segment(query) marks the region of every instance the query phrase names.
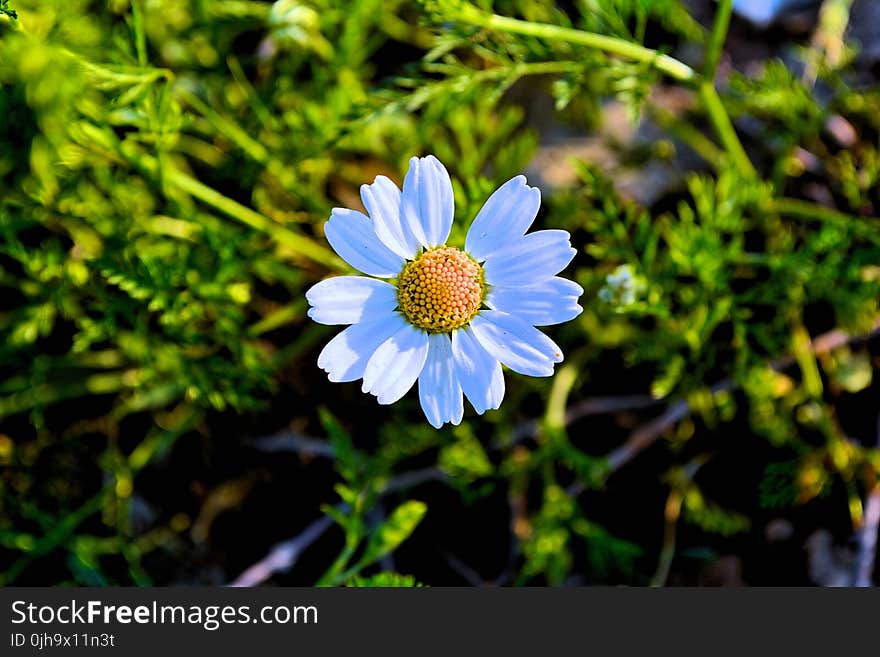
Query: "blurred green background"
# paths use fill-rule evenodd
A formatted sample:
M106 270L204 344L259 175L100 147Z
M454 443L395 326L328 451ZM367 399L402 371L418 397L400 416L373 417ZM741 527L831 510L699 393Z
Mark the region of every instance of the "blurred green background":
M879 506L880 325L880 48L869 30L877 3L826 0L764 27L730 15L731 3L669 0L486 1L3 0L0 23L0 579L3 585L336 584L364 585L759 584L870 584ZM425 422L413 393L392 407L379 406L355 384L329 384L315 361L334 329L307 320L304 290L328 275L347 271L321 235L332 206L360 208L359 187L381 173L401 183L409 157L431 152L447 165L456 191L455 244L491 191L523 171L545 199L535 227L567 228L579 253L566 272L585 288L582 317L549 331L567 355L552 380L507 375L507 395L501 409L436 432Z

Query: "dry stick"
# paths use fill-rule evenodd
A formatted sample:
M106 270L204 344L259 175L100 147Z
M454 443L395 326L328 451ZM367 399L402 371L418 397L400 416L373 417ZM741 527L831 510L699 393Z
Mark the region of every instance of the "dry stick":
M274 546L264 558L249 567L230 584L234 587L247 587L259 585L277 573L290 570L305 550L320 538L335 522L330 516L324 516L310 523L299 535ZM388 480L379 497L429 481L444 481L448 476L438 468L429 467L424 469L407 472ZM340 504L335 507L341 511L345 511L348 505Z
M858 587L872 587L872 576L875 562L878 537L878 530L880 530L880 481L875 480L867 496L863 523L857 534L858 548L854 585ZM880 448L880 416L878 416L877 437L877 444Z
M653 420L635 430L629 437L624 444L612 451L608 456L609 471L614 472L634 458L640 452L655 442L664 432L689 415L693 409L686 400L678 400L669 406L665 412ZM812 341L811 347L814 354L822 355L853 341L867 339L880 333L880 319L878 319L872 331L863 336L851 336L841 330L833 330L819 336ZM713 385L709 390L714 394L732 391L739 385L732 379L728 378ZM793 357L787 356L771 363L771 367L776 370L781 370L790 366L795 362Z
M683 501L681 493L677 490L673 489L668 496L664 512L664 536L657 569L650 583L652 587L661 587L666 585L676 551L677 535L677 527Z
M582 400L569 407L565 414L565 424L568 425L584 417L628 411L641 410L662 404L664 400L645 395L622 395L620 396L594 397ZM331 445L323 440L290 430L249 440L249 445L261 451L270 452L294 452L305 457L315 457L334 458L334 451ZM506 447L535 436L541 424L539 420L529 420L516 425L497 447Z
M610 414L625 411L639 410L661 404L664 400L645 395L623 395L621 396L595 397L585 399L569 407L566 411L564 419L566 426L582 418L594 415ZM509 446L523 441L536 435L542 423L538 420L530 420L517 425L505 439L502 446Z
M267 452L291 451L305 457L317 457L334 458L334 450L332 445L320 439L311 437L294 431L287 431L276 434L252 439L249 444L256 449Z

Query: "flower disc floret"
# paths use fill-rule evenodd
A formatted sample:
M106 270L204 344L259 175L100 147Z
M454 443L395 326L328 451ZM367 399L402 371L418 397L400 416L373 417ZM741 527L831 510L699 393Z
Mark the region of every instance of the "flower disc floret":
M480 265L463 251L453 247L444 246L426 251L414 260L407 263L398 278L398 298L400 310L410 323L431 333L447 333L466 325L479 312L485 296L484 276Z

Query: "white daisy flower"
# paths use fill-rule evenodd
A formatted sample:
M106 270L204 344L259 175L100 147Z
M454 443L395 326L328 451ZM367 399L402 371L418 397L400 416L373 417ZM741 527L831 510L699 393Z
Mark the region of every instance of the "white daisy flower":
M535 327L570 321L582 311L577 300L584 290L576 283L556 276L576 255L566 230L541 230L525 235L540 208L540 190L527 186L525 176L516 176L496 190L478 213L468 232L464 250L446 245L454 217L453 189L446 168L434 157L412 158L402 191L387 177L378 176L373 184L361 186L361 196L369 217L355 210L335 208L325 226L326 237L337 254L366 276L339 276L316 283L305 295L311 306L308 315L318 323L350 326L330 341L319 355L318 364L334 383L363 379L362 390L376 396L380 404L392 404L404 396L417 380L421 406L430 424L438 428L447 422L458 424L464 415L463 394L479 415L500 406L505 391L501 365L528 376L550 376L563 357L560 347Z

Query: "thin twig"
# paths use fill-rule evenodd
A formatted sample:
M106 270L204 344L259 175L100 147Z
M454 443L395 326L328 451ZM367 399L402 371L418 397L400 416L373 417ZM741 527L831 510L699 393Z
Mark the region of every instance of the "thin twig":
M305 457L334 458L334 451L332 445L326 441L294 431L286 431L275 434L251 439L248 444L258 450L268 452L293 452ZM566 425L589 416L645 409L661 404L664 400L644 395L612 396L588 398L578 402L567 409L565 415ZM506 437L503 443L504 447L516 444L537 434L540 422L536 420L528 420L517 425Z
M493 30L542 38L554 41L563 41L591 48L650 66L673 79L685 83L691 83L699 76L693 69L681 61L652 49L619 38L551 24L527 21L485 12L470 4L456 5L454 20Z
M663 414L632 432L624 444L612 451L608 456L609 471L614 472L634 458L639 453L652 444L667 430L688 416L693 410L688 401L682 399L672 403ZM817 337L811 343L812 352L817 355L825 354L839 347L854 341L868 339L880 333L880 319L878 319L872 331L864 336L851 336L841 330L833 330ZM713 394L732 391L739 385L732 379L728 378L713 385L710 389ZM776 370L781 370L791 366L795 362L793 357L786 356L770 364Z
M449 475L437 467L428 467L421 469L402 473L388 480L380 494L382 496L410 488L431 481L438 481L443 482L449 480Z
M634 430L624 444L612 451L607 458L609 471L614 472L634 458L637 454L652 444L664 432L688 416L692 410L690 403L685 400L678 400L670 405L661 415ZM717 383L710 388L710 392L714 395L733 390L736 386L733 380L728 378Z
M875 563L878 538L878 530L880 530L880 482L875 478L873 485L867 494L863 523L857 535L858 547L854 585L858 587L872 587L872 577ZM877 444L880 448L880 417L878 417L877 432Z
M371 531L375 531L386 519L385 511L381 503L374 506L367 514L367 519L370 525ZM381 557L379 563L381 570L386 571L396 571L395 561L392 552L388 552Z
M322 536L335 523L331 517L324 516L310 523L300 534L273 547L268 554L259 561L249 567L230 584L234 587L246 587L259 585L277 573L289 571L295 564L302 553ZM444 481L448 476L438 468L430 467L401 474L388 480L380 493L380 497L397 491L404 490L429 481ZM345 511L348 505L338 504L336 510Z

